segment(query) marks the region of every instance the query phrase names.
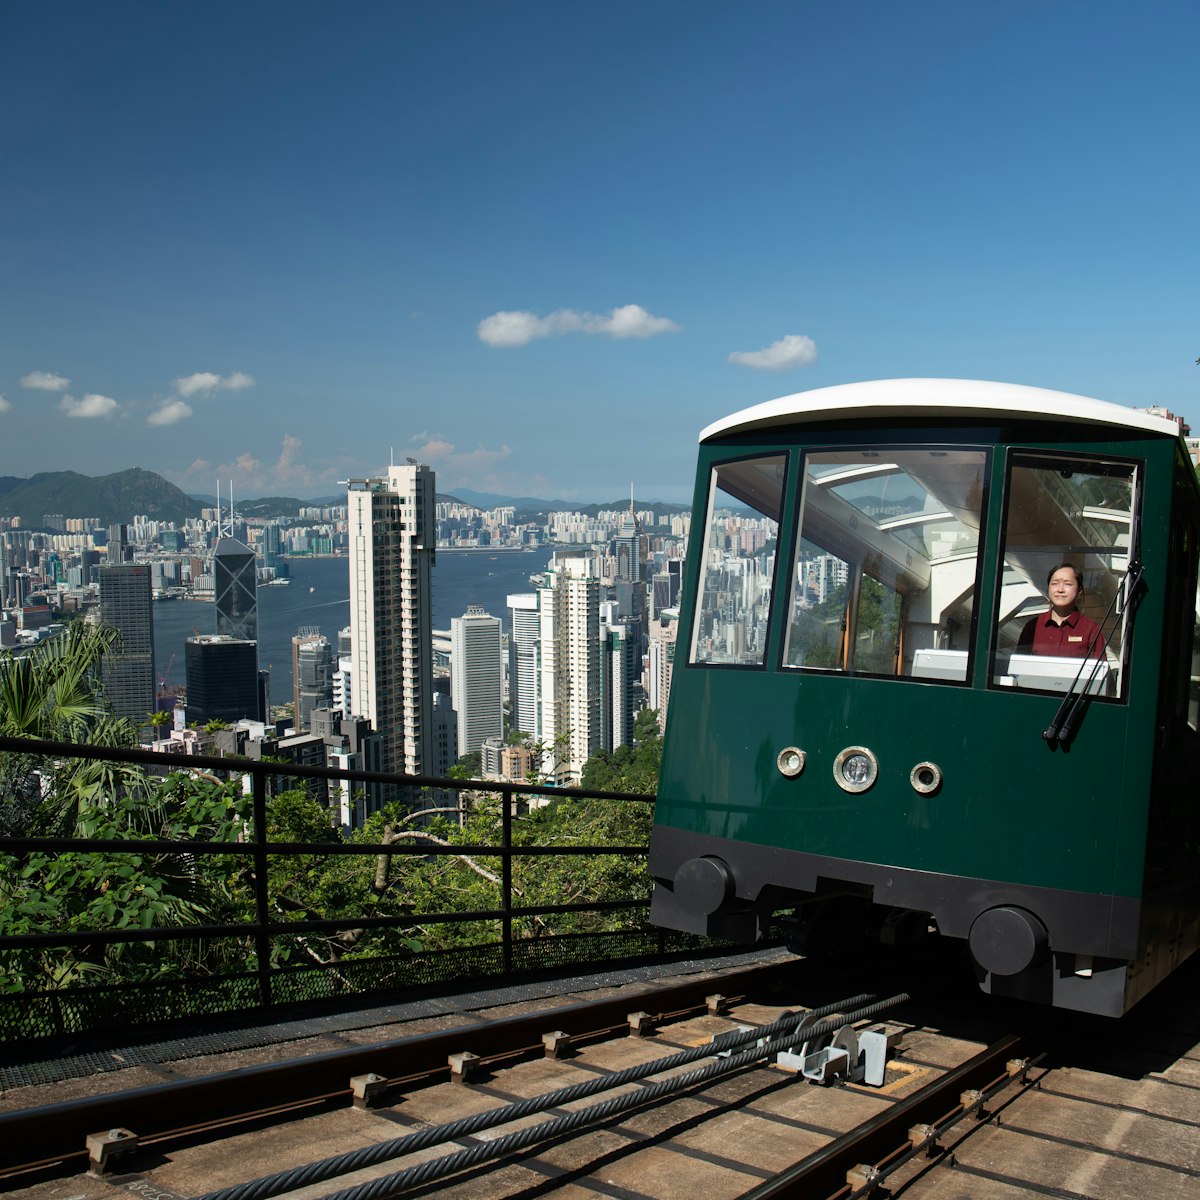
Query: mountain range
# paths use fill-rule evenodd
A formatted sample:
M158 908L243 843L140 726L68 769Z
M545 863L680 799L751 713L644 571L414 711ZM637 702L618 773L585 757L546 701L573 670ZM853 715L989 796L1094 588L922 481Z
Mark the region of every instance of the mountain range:
M23 527L37 529L46 528L45 516L55 513L68 518L98 518L102 525L130 522L135 514L143 514L160 521L173 521L180 526L189 517L198 517L203 505L157 474L140 468L131 469L99 477L90 477L69 471L42 472L28 478L0 476L0 516L19 517Z
M181 525L188 517L198 517L203 508L216 506L216 498L208 495L189 495L156 473L137 467L105 476L90 477L69 471L39 473L29 478L0 475L0 517L19 517L24 528L43 529L46 515L98 518L102 525L130 522L136 513ZM438 494L439 501L456 501L486 510L501 506L514 506L519 523L543 519L554 511L576 511L593 516L602 511L625 510L628 500L588 504L571 501L507 496L459 488L454 494ZM345 504L345 494L314 499L274 496L252 499L237 499L236 508L240 517L296 517L301 507L320 507ZM640 509L651 507L664 514L689 510L687 505L667 505L645 500L635 502Z

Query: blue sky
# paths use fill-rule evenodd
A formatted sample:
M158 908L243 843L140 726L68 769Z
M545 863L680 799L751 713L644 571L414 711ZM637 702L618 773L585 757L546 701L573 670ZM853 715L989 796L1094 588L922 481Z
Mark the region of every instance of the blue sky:
M6 4L0 25L0 475L69 468L93 475L140 465L198 492L232 476L238 496L334 494L338 479L382 471L391 448L436 467L440 492L464 486L516 495L608 500L636 485L638 498L688 499L697 431L724 414L778 395L858 379L919 375L1001 378L1133 405L1163 404L1199 426L1200 7L1193 2L791 3L441 3L47 3Z

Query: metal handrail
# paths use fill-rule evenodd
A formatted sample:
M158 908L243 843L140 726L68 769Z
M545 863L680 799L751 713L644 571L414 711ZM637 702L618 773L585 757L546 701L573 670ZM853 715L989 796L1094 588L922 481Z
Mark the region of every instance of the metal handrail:
M644 855L646 846L514 846L511 797L537 795L649 803L655 796L533 783L406 775L282 763L237 757L166 753L155 750L107 747L2 736L0 751L41 758L134 763L172 771L203 770L251 777L252 818L250 836L239 842L156 839L0 837L0 851L16 853L32 852L99 851L136 854L242 855L254 859L255 920L239 924L166 926L143 929L113 929L68 933L32 933L0 937L0 950L174 940L185 941L221 937L254 937L260 1004L272 1006L270 938L349 929L374 929L499 920L503 971L511 974L513 961L513 922L515 918L577 912L602 912L644 907L647 901L634 900L531 906L513 904L512 859L521 855ZM270 918L268 887L268 856L379 855L479 855L501 859L500 908L454 913L404 914L281 922ZM429 843L268 842L267 837L267 782L281 777L397 785L408 789L433 788L457 791L481 791L502 796L500 845L440 845Z

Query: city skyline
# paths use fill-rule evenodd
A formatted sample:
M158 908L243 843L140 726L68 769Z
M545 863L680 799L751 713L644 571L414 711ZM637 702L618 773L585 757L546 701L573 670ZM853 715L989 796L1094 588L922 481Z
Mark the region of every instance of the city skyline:
M105 6L19 7L7 15L0 84L11 120L0 135L9 172L0 199L6 321L0 335L0 475L59 468L95 475L143 465L194 493L232 477L238 494L335 495L339 479L376 473L412 454L438 473L439 487L570 499L603 498L616 460L646 496L668 503L689 499L696 434L710 421L773 396L862 378L924 375L1009 379L1137 406L1161 405L1200 425L1192 224L1200 169L1187 150L1197 90L1192 54L1200 13L1189 4L1049 6L1024 1L996 10L943 2L857 11L841 7L648 4L620 14L528 3L508 8L290 4L157 8L114 0Z

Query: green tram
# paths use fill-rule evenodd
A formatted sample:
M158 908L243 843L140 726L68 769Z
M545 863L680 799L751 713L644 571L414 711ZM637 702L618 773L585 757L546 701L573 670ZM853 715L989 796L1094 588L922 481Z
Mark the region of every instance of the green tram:
M929 931L967 942L982 990L1115 1017L1125 1012L1200 944L1200 687L1197 597L1200 490L1175 421L1064 393L999 383L931 379L870 382L802 392L737 413L703 430L650 863L655 882L651 919L662 926L749 942L761 937L773 913L792 908L798 946L810 953L868 929L889 942ZM1081 585L1066 628L1052 621L1046 589L1065 563ZM1048 646L1029 639L1039 620L1061 642Z

